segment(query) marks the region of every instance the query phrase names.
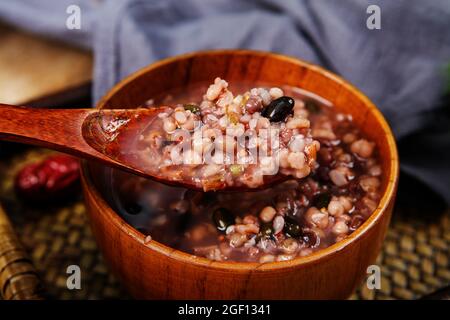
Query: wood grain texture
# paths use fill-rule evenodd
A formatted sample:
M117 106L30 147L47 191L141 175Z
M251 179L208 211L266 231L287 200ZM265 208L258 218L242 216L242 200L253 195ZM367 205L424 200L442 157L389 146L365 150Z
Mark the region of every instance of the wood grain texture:
M138 109L113 110L79 109L51 109L24 107L0 104L0 140L24 143L47 148L70 154L81 158L93 160L103 164L156 180L161 181L160 177L148 173L140 168L134 167L129 164L116 160L105 152L105 147L110 134L103 129L118 118L129 119L144 112L149 120L158 115L165 108ZM187 182L180 185L187 187Z
M98 105L98 108L117 108L124 105L137 106L153 96L168 89L202 81L211 82L217 75L232 83L236 81L261 81L273 84L297 86L315 93L334 103L338 110L352 114L356 123L366 135L377 143L384 172L382 183L383 196L377 209L361 227L342 241L306 257L297 258L290 261L261 264L257 263L217 262L187 254L154 241L145 244L144 235L130 226L111 209L94 186L95 173L98 167L91 163L83 163L82 183L93 232L106 259L115 273L130 292L137 298L182 299L342 299L348 297L366 274L366 267L373 263L380 250L391 216L398 179L398 160L395 142L390 129L380 112L362 93L341 78L317 66L292 58L270 53L233 50L223 50L194 53L164 60L141 70L122 81L107 94Z
M25 250L17 237L7 216L0 204L0 294L3 299L8 300L39 300L43 299L43 291L40 279Z
M108 161L105 156L90 146L83 137L83 123L88 116L98 112L92 109L36 109L28 107L22 107L0 104L0 140L4 140L29 144L52 149L78 156Z

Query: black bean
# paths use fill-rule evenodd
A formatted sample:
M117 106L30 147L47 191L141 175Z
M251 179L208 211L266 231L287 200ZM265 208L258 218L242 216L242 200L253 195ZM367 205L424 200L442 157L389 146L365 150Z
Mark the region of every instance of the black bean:
M228 210L224 208L219 208L215 210L214 210L212 218L215 225L218 230L224 232L227 228L230 225L234 224L234 217L232 213Z
M262 110L261 115L267 118L272 122L277 122L284 121L288 115L292 113L293 108L295 104L295 102L293 98L286 96L284 96L274 100Z
M323 193L321 193L315 196L313 203L314 206L319 209L326 208L327 208L329 203L331 200L331 194L327 192Z
M294 218L287 216L286 215L285 220L284 233L289 236L295 238L299 237L301 234L301 228L297 221Z

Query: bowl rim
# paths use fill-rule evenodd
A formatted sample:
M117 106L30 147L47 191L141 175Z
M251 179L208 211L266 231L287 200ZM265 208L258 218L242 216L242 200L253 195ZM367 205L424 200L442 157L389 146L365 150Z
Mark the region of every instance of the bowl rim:
M218 50L208 50L196 51L171 57L157 61L140 69L126 77L119 82L104 95L96 105L97 110L102 108L113 95L134 79L154 69L181 59L188 59L196 56L215 55L219 54L244 55L271 56L318 72L333 81L338 83L355 94L376 117L385 133L390 153L390 175L388 179L386 189L376 209L360 227L344 239L304 257L296 257L292 260L263 263L255 262L215 261L206 258L193 255L168 246L155 240L145 243L145 235L130 225L116 212L112 208L101 195L92 182L87 165L87 161L83 161L81 168L83 187L99 204L107 218L122 232L131 237L150 252L155 251L179 262L193 264L199 267L230 271L239 271L243 272L256 270L263 271L286 269L317 263L325 259L329 259L346 248L353 245L381 219L382 215L388 213L388 207L394 199L397 186L399 173L398 152L393 134L385 118L371 100L352 84L341 77L319 66L295 57L269 52L251 50L229 49L220 49Z

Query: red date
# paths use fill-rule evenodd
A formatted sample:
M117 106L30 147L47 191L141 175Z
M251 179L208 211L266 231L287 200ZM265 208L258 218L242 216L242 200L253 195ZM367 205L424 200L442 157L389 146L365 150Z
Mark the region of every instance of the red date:
M15 188L18 195L27 200L34 202L43 203L51 201L57 201L68 198L76 192L79 185L80 172L79 162L76 158L66 155L61 155L52 155L40 162L31 164L24 167L17 175L15 181Z

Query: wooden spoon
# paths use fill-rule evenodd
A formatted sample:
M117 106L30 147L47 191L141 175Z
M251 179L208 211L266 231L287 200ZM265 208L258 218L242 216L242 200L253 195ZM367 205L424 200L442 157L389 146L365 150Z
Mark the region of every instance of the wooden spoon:
M124 109L51 109L11 106L13 105L0 104L0 140L5 140L29 144L52 149L73 155L77 157L98 161L106 165L120 169L167 184L202 191L202 188L190 181L180 180L169 180L158 176L154 173L138 167L134 164L118 160L113 157L105 151L106 144L114 138L114 128L124 120L130 119L138 115L144 115L149 122L162 112L170 108L164 106L152 108ZM262 189L281 181L287 177L279 175L267 177L264 184L258 188L250 189L243 187L226 186L219 191L238 191Z

